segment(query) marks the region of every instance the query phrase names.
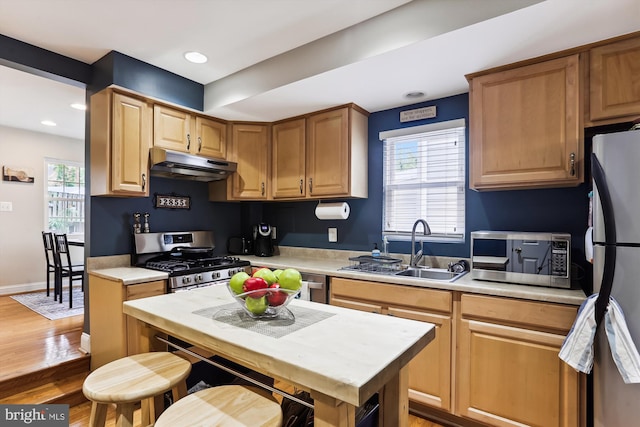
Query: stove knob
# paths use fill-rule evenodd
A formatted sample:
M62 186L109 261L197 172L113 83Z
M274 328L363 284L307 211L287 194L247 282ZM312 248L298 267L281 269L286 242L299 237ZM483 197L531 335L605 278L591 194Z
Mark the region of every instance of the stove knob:
M187 284L191 282L191 278L187 276L186 276L182 278L182 282L183 284Z
M216 272L215 275L216 278L220 278L220 272Z
M198 282L202 282L203 279L202 274L197 274L195 277L195 281Z

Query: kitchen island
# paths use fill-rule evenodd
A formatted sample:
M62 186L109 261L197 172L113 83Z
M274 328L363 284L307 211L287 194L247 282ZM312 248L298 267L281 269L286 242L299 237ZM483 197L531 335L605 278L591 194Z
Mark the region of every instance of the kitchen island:
M224 286L213 286L186 292L163 295L123 303L123 312L143 323L140 346L141 352L153 346L153 336L158 330L279 380L285 381L310 392L314 400L315 426L355 426L355 409L362 405L375 393L379 392L380 412L380 426L402 427L408 424L408 362L435 338L435 326L429 323L373 314L305 301L293 300L289 307L296 317L294 321L266 321L237 323L233 321L240 309Z

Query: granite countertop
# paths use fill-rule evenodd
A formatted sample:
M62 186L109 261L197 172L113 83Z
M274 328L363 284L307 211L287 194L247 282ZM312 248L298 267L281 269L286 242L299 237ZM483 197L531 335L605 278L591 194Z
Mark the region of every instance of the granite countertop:
M334 253L326 253L322 250L317 251L305 249L299 251L287 249L277 256L268 257L246 256L240 256L241 259L250 261L252 266L257 267L262 266L274 269L294 268L302 272L337 277L419 287L465 292L494 296L518 298L537 301L579 305L586 299L585 293L580 289L563 289L476 280L472 279L469 272L452 283L424 279L387 275L375 274L357 271L341 270L341 268L350 265L349 255L338 256L335 252L346 252L344 251L330 251Z

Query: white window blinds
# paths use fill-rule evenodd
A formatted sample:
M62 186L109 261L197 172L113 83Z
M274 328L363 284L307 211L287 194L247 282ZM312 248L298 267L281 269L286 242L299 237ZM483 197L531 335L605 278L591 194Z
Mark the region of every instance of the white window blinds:
M454 241L463 241L465 228L465 121L461 119L429 125L381 132L380 136L384 143L383 166L383 235L388 236L389 240L404 240L410 236L413 225L417 219L425 219L431 228L431 236L420 240ZM421 225L417 233L423 232Z

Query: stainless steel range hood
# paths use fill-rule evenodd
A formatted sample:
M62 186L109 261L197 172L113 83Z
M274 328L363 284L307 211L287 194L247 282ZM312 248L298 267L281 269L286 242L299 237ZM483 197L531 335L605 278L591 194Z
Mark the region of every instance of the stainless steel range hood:
M236 171L237 164L229 161L198 156L157 147L150 148L151 175L168 178L185 179L208 182L226 179L229 175Z

